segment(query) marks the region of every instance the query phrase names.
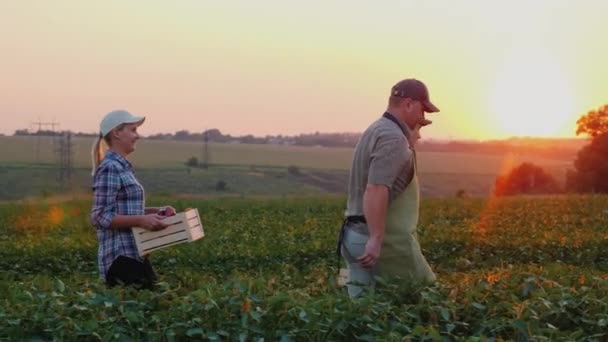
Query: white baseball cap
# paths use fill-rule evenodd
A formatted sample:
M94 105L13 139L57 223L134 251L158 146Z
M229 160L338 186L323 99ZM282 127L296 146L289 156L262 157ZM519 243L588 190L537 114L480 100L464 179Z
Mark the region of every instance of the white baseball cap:
M109 133L115 128L122 124L131 124L135 123L141 125L144 121L146 117L135 116L129 112L125 110L115 110L106 114L102 120L100 124L100 130L101 136L105 136Z

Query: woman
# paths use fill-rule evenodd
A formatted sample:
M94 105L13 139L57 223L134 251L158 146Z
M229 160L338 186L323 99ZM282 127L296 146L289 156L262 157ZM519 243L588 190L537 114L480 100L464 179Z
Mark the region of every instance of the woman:
M145 208L144 189L135 176L127 156L135 150L135 144L140 137L136 129L144 122L145 117L137 117L124 110L116 110L105 115L100 124L100 133L93 146L92 154L93 160L93 188L94 196L90 222L96 227L99 243L98 258L100 276L109 287L119 284L151 289L156 281L156 276L148 258L139 256L131 228L135 226L150 230L160 230L168 226L161 221L166 216L175 214L173 207L155 208ZM103 141L109 147L103 158Z
M410 133L410 137L408 137L408 141L411 149L415 150L417 143L421 138L420 130L421 128L431 124L433 122L430 120L426 119L422 119L415 127Z

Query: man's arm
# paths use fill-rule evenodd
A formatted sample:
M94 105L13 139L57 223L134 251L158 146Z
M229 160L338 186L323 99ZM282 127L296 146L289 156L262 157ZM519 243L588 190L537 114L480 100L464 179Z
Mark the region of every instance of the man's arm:
M385 220L388 204L389 191L387 186L382 184L368 184L363 197L363 210L370 232L370 238L366 244L365 253L357 260L365 267L370 267L374 266L380 254L384 236Z
M358 259L363 267L373 267L379 258L384 237L385 223L389 200L389 190L393 185L398 176L404 169L411 160L411 152L408 147L407 141L403 135L399 135L380 136L375 145L370 157L370 163L366 189L363 198L363 210L370 233L370 237L366 244L365 253Z

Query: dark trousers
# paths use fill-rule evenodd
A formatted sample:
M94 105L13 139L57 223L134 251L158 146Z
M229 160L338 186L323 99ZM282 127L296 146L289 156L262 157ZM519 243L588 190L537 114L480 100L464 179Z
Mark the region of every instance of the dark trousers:
M157 279L156 275L148 258L144 258L143 262L124 256L119 256L111 265L106 275L106 285L112 287L117 285L132 286L139 289L153 289Z

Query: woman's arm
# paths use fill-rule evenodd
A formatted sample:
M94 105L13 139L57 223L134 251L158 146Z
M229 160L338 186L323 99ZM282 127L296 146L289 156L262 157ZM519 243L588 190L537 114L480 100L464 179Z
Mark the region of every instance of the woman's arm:
M118 191L120 188L120 176L115 168L109 165L100 168L95 175L93 187L94 194L93 205L90 218L91 223L99 229L129 229L132 227L140 227L150 230L159 230L165 228L167 225L161 222L163 217L155 214L147 215L120 215L116 214L116 210L117 204L116 199Z
M144 209L144 213L147 215L148 214L158 214L159 212L160 211L164 209L164 207L147 207Z
M159 215L155 214L150 214L146 215L115 215L112 220L109 228L114 229L128 229L134 227L140 227L149 230L160 230L166 228L168 225L162 222L163 217Z
M96 227L102 229L109 229L113 220L116 215L117 207L116 197L120 187L120 177L117 170L111 165L104 165L99 167L94 177L93 188L94 195L93 200L93 204L90 218L90 222Z

